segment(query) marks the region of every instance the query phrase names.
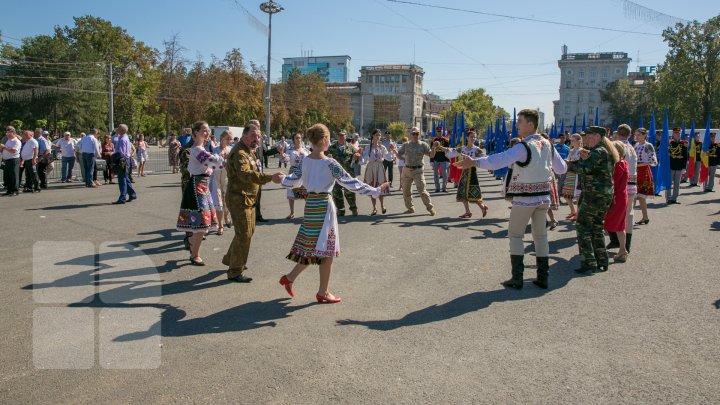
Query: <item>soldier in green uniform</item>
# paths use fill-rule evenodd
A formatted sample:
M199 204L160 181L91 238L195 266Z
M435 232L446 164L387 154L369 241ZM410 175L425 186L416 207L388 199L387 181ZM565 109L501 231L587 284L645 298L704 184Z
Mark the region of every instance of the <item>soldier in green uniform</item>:
M331 145L327 151L326 155L333 158L349 173L354 173L353 163L361 158L358 148L351 143L346 141L346 131L342 130L338 134L338 138L337 142ZM348 204L353 216L357 216L358 212L356 202L355 194L351 191L335 183L333 190L333 199L337 210L338 216L345 216L345 204L343 199L343 195Z
M258 167L255 152L260 142L260 128L253 124L248 124L244 129L241 139L232 149L226 162L226 167L228 179L228 187L226 197L227 205L230 211L234 227L234 237L226 255L222 258L222 263L228 266L227 275L228 279L236 282L247 283L253 279L244 275L248 258L251 239L255 229L255 207L260 186L271 181L280 183L280 174L269 175L261 172Z
M579 175L582 192L579 205L576 226L581 267L575 271L582 274L589 274L600 271L607 271L609 263L603 231L604 218L612 202L613 194L613 168L618 159L618 153L606 136L606 128L591 126L586 129L583 143L588 149L580 150L580 160L573 162L568 162L570 169Z

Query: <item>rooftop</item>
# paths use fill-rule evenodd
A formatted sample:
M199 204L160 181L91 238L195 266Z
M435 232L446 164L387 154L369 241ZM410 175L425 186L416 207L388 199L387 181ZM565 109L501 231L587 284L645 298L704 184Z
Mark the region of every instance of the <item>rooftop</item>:
M385 64L387 65L366 66L362 66L361 71L366 70L370 71L377 70L420 70L418 71L423 72L421 67L414 64Z
M607 52L603 53L567 53L562 55L561 60L614 60L629 59L627 53L623 52Z

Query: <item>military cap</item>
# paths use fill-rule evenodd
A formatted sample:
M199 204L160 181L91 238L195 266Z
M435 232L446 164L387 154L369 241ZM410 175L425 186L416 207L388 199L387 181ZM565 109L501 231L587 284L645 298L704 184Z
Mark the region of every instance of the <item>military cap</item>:
M588 126L585 130L586 135L587 134L593 134L591 133L597 134L602 136L606 136L607 133L605 128L598 126Z

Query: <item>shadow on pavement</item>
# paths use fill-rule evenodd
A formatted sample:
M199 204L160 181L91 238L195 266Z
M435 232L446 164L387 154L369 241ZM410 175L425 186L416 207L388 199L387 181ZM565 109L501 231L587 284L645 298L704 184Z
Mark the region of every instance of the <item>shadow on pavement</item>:
M79 209L92 207L103 206L107 206L112 205L110 201L106 203L80 204L75 204L59 205L36 208L27 209L28 211L41 210L64 210Z
M480 291L467 294L442 304L429 306L410 313L399 319L377 320L364 321L347 319L337 321L337 326L358 325L365 326L370 329L382 331L388 331L410 326L417 326L445 320L457 317L486 308L495 303L538 298L553 290L566 286L571 279L585 277L576 274L569 261L559 258L551 258L557 262L551 264L550 281L550 287L547 291L536 287L527 280L523 290L516 290L502 289L490 291Z

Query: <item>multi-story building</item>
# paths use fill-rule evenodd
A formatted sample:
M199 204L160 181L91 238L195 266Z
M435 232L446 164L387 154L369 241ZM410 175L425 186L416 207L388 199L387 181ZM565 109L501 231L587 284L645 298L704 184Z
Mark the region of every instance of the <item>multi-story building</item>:
M336 82L348 82L349 65L351 58L347 55L341 55L339 56L316 56L288 58L283 58L282 73L282 81L285 82L292 71L297 71L303 74L317 73L322 77L325 82L333 83Z
M572 124L574 118L576 118L579 126L585 114L589 126L594 120L596 107L599 107L599 124L609 126L613 123L608 111L609 105L601 100L601 90L605 89L609 83L621 79L626 79L628 75L628 66L631 60L627 53L621 52L593 53L567 53L567 47L563 45L563 53L558 65L561 71L560 99L554 101L554 121L559 124L563 119L567 128L568 123Z
M447 99L442 99L437 95L430 93L423 95L423 117L421 131L427 134L427 133L432 132L432 122L441 120L444 112L450 110L451 110L451 103L455 100Z
M411 64L409 65L395 65L363 66L360 71L361 75L358 82L344 82L330 83L326 85L328 91L347 96L353 115L352 123L358 132L365 134L375 128L385 129L390 122L404 122L410 127L423 127L423 109L425 105L423 93L423 80L424 72L421 67Z
M413 64L395 65L362 66L360 79L361 99L360 108L353 111L355 116L360 118L364 130L375 128L384 128L391 122L401 121L407 123L409 127L422 126L423 90L423 80L424 72L422 68Z

